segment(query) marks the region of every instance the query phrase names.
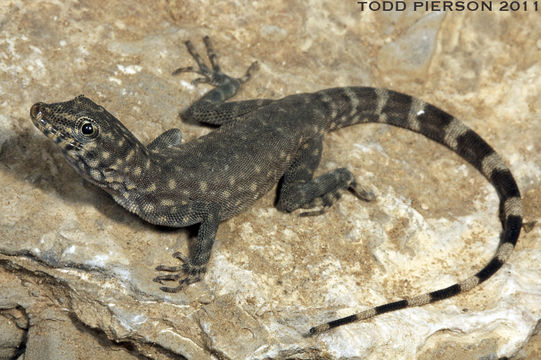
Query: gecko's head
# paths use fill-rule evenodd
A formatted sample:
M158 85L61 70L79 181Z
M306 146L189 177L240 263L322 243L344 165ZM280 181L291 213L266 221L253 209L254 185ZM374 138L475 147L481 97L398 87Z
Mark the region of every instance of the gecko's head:
M111 187L112 184L122 182L121 173L137 158L146 154L146 148L112 115L101 106L81 95L69 101L49 104L41 103L34 104L30 110L30 116L35 126L58 145L67 160L81 176L102 187Z

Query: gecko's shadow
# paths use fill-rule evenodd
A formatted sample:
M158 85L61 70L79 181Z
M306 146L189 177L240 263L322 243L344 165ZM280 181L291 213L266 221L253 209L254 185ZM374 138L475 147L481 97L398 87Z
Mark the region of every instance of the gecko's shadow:
M83 179L66 161L56 145L42 135L30 129L24 129L19 133L9 137L5 140L0 149L0 171L7 182L6 186L26 183L45 192L53 193L64 201L75 207L85 204L90 204L105 216L119 223L130 223L142 230L151 229L165 232L178 231L180 229L161 226L156 226L148 223L119 206L105 191ZM188 232L190 238L197 228L188 227L183 230ZM22 211L17 207L13 207L13 211Z

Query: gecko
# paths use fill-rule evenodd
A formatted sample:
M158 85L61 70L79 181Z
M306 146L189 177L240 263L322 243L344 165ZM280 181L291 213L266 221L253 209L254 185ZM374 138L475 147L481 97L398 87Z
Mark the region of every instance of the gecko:
M365 201L374 200L374 194L356 181L355 177L347 168L339 168L316 177L314 173L320 162L324 135L328 132L352 125L374 122L404 128L420 134L451 149L481 172L494 187L500 199L499 212L502 228L499 245L493 257L476 273L450 286L416 296L384 304L309 328L307 336L315 335L339 326L366 319L388 312L440 301L469 290L491 277L508 259L518 239L522 225L522 204L519 189L509 169L501 157L476 133L452 115L418 98L383 88L361 87L330 88L312 93L299 93L279 99L258 99L228 102L251 77L258 64L253 62L239 79L228 75L222 71L209 37L204 36L209 67L189 40L184 43L197 65L178 68L173 74L192 72L200 75L193 83L208 83L214 87L181 114L181 118L218 127L206 135L184 143L180 130L175 128L166 131L145 146L116 118L103 107L82 95L68 101L48 104L41 102L33 104L29 114L35 126L56 144L69 164L85 179L108 192L118 204L152 224L176 228L198 224L197 238L189 250L189 257L177 252L172 255L179 261L178 265L160 265L155 268L158 274L154 280L162 285L160 289L165 292L175 293L202 279L208 265L219 224L251 207L256 201L278 184L276 208L287 213L306 208L319 215L318 209L327 209L346 191Z

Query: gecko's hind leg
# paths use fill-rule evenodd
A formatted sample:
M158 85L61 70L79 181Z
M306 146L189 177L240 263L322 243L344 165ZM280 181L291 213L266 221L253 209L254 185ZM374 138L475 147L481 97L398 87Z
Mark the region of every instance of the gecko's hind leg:
M279 210L290 212L300 208L311 209L318 207L323 208L317 211L301 213L301 216L305 216L318 215L322 213L323 209L332 206L333 203L340 198L341 194L345 190L349 190L356 196L361 199L367 201L371 201L375 199L375 195L364 187L359 185L350 171L344 168L340 168L315 178L313 178L313 174L320 162L322 146L322 142L321 138L315 138L306 142L302 147L300 153L294 161L289 170L285 173L279 195L277 206Z

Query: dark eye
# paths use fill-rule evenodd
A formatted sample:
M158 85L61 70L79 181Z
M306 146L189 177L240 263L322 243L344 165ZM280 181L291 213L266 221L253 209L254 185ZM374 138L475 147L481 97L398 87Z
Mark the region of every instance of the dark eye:
M99 126L94 122L90 119L85 117L81 117L79 120L79 124L78 126L80 133L81 134L85 136L83 137L89 138L93 138L98 134Z
M85 135L90 135L94 134L95 130L93 124L88 122L89 123L84 123L81 128L81 132Z

